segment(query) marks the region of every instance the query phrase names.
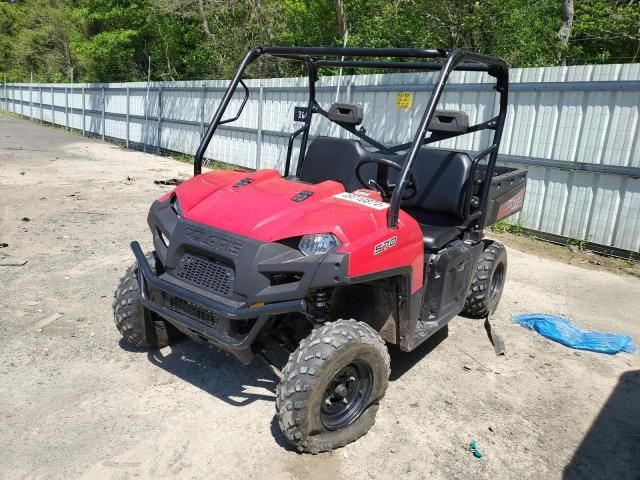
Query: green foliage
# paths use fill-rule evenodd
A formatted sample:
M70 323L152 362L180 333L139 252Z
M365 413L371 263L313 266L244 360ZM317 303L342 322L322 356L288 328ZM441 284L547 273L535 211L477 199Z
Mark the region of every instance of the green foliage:
M180 153L171 153L170 156L173 159L183 163L193 164L194 157L191 155Z
M3 2L0 5L0 64L4 69L8 69L12 56L11 52L16 35L19 29L17 18L17 10L12 4Z
M230 170L239 169L243 170L244 168L236 165L216 160L207 160L206 164L206 168L213 169ZM180 153L172 153L168 156L180 162L189 164L193 164L194 159L193 155L184 154Z
M507 233L519 236L527 236L530 238L535 239L535 235L529 235L525 227L524 226L524 222L519 218L516 223L510 223L506 220L501 220L494 224L490 226L490 230L494 233L500 234Z
M572 245L576 247L579 251L586 251L588 246L589 240L588 236L587 238L579 239L569 238L567 242L567 245Z
M233 170L237 169L244 170L244 168L239 166L219 161L215 160L212 160L207 162L206 168L214 169L229 170Z
M239 60L250 47L258 45L341 45L343 40L339 32L335 0L0 0L0 74L6 74L9 81L28 81L32 72L36 81L68 81L73 73L78 81L129 81L146 79L149 69L153 80L227 78L231 76ZM638 0L575 0L575 18L568 46L561 51L558 31L561 25L562 1L555 0L343 0L349 46L378 47L463 48L503 57L511 67L555 65L561 56L570 64L638 61L640 50L640 5ZM256 62L247 73L254 77L299 75L303 73L299 65L284 62Z
M640 1L585 0L576 2L576 22L568 53L570 63L622 63L637 62L640 58Z
M47 0L30 0L28 4L3 2L0 10L3 15L0 21L0 45L7 45L0 54L0 70L7 74L8 80L29 80L32 71L34 75L34 80L64 81L69 79L73 62L72 41L78 33L70 16L70 5L54 3Z
M511 224L504 220L501 220L496 223L492 225L491 226L490 228L493 233L501 234L509 232L510 228L511 228Z
M381 47L396 47L463 48L499 56L505 59L509 65L522 67L550 65L555 62L556 35L560 24L560 4L548 1L538 2L527 2L520 0L482 0L416 1L354 0L346 3L347 17L352 25L352 44L360 46Z

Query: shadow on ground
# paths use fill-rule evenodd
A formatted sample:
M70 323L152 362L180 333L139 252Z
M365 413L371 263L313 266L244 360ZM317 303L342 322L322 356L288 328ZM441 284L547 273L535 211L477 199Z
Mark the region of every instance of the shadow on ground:
M147 357L151 363L184 380L231 405L238 406L248 405L257 400L275 401L275 388L279 381L266 366L255 359L250 365L243 365L230 354L186 338L174 344L169 349L148 351ZM401 377L435 348L448 336L448 329L446 325L412 352L402 352L396 346L388 345L391 359L391 381L397 380ZM144 351L131 346L125 341L121 340L120 345L126 351L142 353ZM255 393L251 390L264 390L266 393Z
M151 363L229 404L235 406L246 406L258 400L274 401L277 380L268 368L258 361L246 366L227 353L198 343L188 339L183 339L170 347L170 351L166 349L147 352L147 357Z
M165 349L146 352L148 360L153 364L231 405L240 407L248 405L256 401L274 401L276 387L278 380L268 368L257 360L248 365L243 365L231 355L217 349L201 344L186 338ZM391 359L391 371L390 380L394 381L400 378L416 364L426 356L449 335L446 326L412 352L401 352L396 346L388 346ZM276 415L271 422L271 431L277 444L287 450L294 451L280 430ZM142 353L144 352L121 340L120 345L126 351Z
M640 369L622 374L617 385L575 453L571 461L564 471L564 480L594 480L599 479L634 480L640 480Z
M448 325L445 326L439 330L411 352L404 352L394 345L389 345L389 352L391 360L391 370L390 381L394 381L399 379L419 362L435 349L436 347L448 337Z

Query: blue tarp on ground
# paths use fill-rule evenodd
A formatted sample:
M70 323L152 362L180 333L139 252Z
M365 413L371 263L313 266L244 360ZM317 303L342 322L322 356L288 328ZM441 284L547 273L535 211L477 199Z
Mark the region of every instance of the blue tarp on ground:
M602 332L587 332L580 329L567 319L562 317L538 313L523 313L512 316L512 323L518 324L524 327L535 331L547 338L572 348L608 354L615 354L622 351L630 353L636 352L636 347L629 336Z

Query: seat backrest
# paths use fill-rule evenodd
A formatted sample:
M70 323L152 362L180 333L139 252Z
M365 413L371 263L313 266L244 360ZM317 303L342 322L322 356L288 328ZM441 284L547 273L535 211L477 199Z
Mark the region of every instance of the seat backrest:
M359 141L320 136L313 139L307 150L299 177L302 181L315 184L328 180L334 180L342 183L347 191L351 192L359 188L364 188L357 179L355 172L356 167L360 161L367 159L375 155L366 150ZM375 179L377 170L376 164L368 164L362 167L363 179Z
M419 190L413 197L402 202L402 208L416 218L419 222L433 224L437 223L458 224L464 219L465 201L466 192L469 185L472 160L466 153L447 150L422 147L412 167L412 172L418 182ZM397 155L368 152L358 140L321 137L316 138L309 144L299 177L302 181L315 184L328 180L334 180L342 183L346 191L350 192L363 187L357 179L355 172L356 167L360 161L370 158L388 158L400 164L404 163L406 155ZM376 179L378 166L374 163L370 163L362 167L363 180ZM390 181L397 181L398 172L389 168Z
M425 147L420 149L413 165L412 172L418 183L419 189L416 195L402 202L402 207L416 217L425 217L425 222L430 223L430 217L446 217L453 222L464 220L465 208L465 198L470 179L472 160L466 153Z

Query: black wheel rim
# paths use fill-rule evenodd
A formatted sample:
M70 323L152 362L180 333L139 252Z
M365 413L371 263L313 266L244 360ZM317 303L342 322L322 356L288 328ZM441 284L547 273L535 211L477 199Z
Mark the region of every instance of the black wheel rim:
M364 361L355 360L349 364L341 368L330 381L323 395L320 414L322 424L328 430L337 430L346 427L355 421L367 407L373 384L373 377L371 369Z
M504 267L503 263L498 263L494 272L491 282L490 292L490 296L491 300L494 300L501 290L504 282Z

